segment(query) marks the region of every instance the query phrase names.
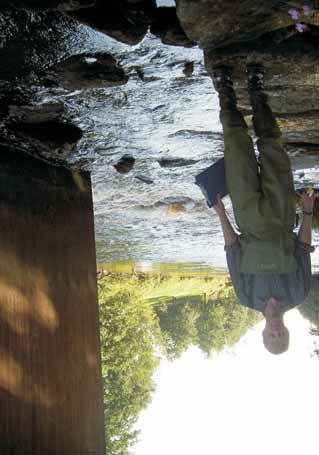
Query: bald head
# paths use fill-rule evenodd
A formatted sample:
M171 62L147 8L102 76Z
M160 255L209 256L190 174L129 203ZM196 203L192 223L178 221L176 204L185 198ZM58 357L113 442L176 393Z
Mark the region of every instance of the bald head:
M278 301L274 298L270 298L266 303L264 312L266 323L265 328L263 332L263 342L265 347L270 353L275 354L280 354L287 351L289 346L289 332L285 325L284 326L283 313L281 307Z
M263 332L263 342L265 347L270 353L275 354L279 354L283 353L287 351L289 347L289 332L287 328L283 325L283 327L278 331L268 330L265 328Z

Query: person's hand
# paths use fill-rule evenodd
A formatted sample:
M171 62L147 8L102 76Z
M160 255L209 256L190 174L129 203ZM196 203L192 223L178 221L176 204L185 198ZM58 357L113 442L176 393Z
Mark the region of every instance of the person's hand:
M313 212L313 208L315 199L314 191L308 192L305 190L302 194L303 206L303 210L306 212Z
M216 204L213 207L216 213L220 216L225 215L225 208L221 198L220 194L217 194L216 200Z

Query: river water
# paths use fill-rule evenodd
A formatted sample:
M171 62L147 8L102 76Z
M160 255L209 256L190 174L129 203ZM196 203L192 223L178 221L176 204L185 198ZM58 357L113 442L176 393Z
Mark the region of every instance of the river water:
M86 168L92 172L94 192L95 222L98 262L138 262L143 264L156 263L190 263L197 267L226 268L221 230L213 210L207 208L203 196L194 183L195 175L223 156L223 143L218 113L218 99L209 77L204 68L202 51L197 48L188 49L164 45L154 36L148 34L138 46L127 46L95 32L93 47L110 52L119 60L130 77L126 85L112 88L81 91L59 95L64 99L75 122L84 130L84 137L75 161L84 159ZM318 165L312 157L293 160L295 179L298 187L318 180ZM113 166L125 154L133 155L136 161L132 171L124 175L117 172ZM194 74L188 77L183 74L184 63L190 61L194 63ZM165 167L160 166L160 159L180 160ZM314 270L319 266L319 256L315 253L313 257ZM230 201L226 198L225 205L231 216ZM315 234L315 244L319 237Z
M223 155L223 144L218 116L217 99L203 64L202 52L198 49L187 49L161 45L158 39L148 35L140 45L131 48L109 39L109 50L120 60L131 76L127 85L105 90L92 90L71 95L69 101L79 106L76 121L85 131L85 137L80 146L80 154L87 159L92 150L92 161L88 164L93 176L97 251L98 262L128 261L187 262L208 263L220 267L223 260L221 236L212 211L207 208L200 191L194 184L194 176ZM119 174L113 166L123 154L132 154L136 160L133 170L127 175ZM189 165L160 167L159 159L182 159L179 164L188 164L182 160L192 160ZM194 61L194 74L189 78L183 74L184 63L188 61ZM138 76L137 67L144 72L144 81Z

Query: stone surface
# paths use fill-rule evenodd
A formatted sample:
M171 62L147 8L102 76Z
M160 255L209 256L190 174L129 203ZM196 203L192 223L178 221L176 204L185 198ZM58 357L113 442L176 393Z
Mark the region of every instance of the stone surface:
M192 76L194 71L194 62L190 61L189 62L185 62L183 70L183 73L188 77Z
M289 155L293 157L296 156L307 156L311 157L318 156L319 154L319 144L315 144L303 142L290 142L286 144L286 150Z
M186 35L180 24L179 20L176 14L176 7L161 7L156 9L154 14L154 18L151 25L150 32L156 36L158 36L164 44L188 47L194 46L195 42L189 39Z
M138 175L134 177L141 182L149 185L154 184L154 181L151 179L142 175Z
M187 212L185 206L181 203L172 203L167 206L167 211L168 215L173 216L179 215L181 213Z
M251 111L247 95L245 69L247 63L255 61L263 63L266 68L266 87L272 109L276 114L286 141L293 150L302 150L306 154L314 153L319 136L317 102L319 91L319 74L317 68L319 27L315 25L318 20L316 13L306 18L311 27L309 33L298 34L290 17L287 13L287 3L270 0L266 2L209 0L203 1L177 0L177 11L188 38L184 42L185 34L179 35L180 30L174 8L156 8L155 0L111 0L107 2L98 0L94 7L81 9L72 13L73 17L127 43L134 44L141 40L151 24L152 30L166 43L189 45L191 38L205 48L205 63L209 74L215 64L228 64L234 67L234 81L239 103L249 122ZM0 79L13 80L33 74L40 78L28 81L29 87L45 81L52 89L52 94L58 85L70 90L124 84L128 78L110 54L83 53L89 32L96 35L92 29L83 26L66 15L55 12L39 13L13 10L0 14L0 61L5 62L0 68ZM19 102L9 102L9 112L0 92L0 115L15 118L16 123L28 123L61 120L62 111L36 110L24 100L22 91ZM137 73L133 76L147 82L156 80L154 73L150 76L143 66L134 66L131 61L131 70ZM183 58L179 64L184 65L183 73L188 76L192 75L194 63ZM184 130L171 134L192 137L199 132ZM60 153L53 147L52 155L53 159ZM44 146L45 153L49 156L49 147ZM122 96L126 103L126 92ZM191 77L186 83L192 83Z
M166 168L175 167L179 167L190 166L197 163L199 161L197 160L188 159L180 158L163 158L158 161L161 167Z
M123 155L121 158L114 167L118 173L125 174L130 172L133 168L135 163L135 159L133 156L129 155Z
M60 12L53 11L47 12L33 12L21 10L0 11L0 80L8 80L13 81L17 78L28 76L30 74L36 74L41 71L50 67L63 59L64 60L73 55L81 53L88 50L87 46L91 36L96 36L95 32L80 25L79 23Z
M65 109L64 104L60 101L49 101L38 104L30 105L10 105L9 110L8 117L16 122L29 124L36 123L46 122L59 119L65 113Z
M299 143L298 149L300 153L309 154L309 149L300 144L319 144L319 113L317 100L319 95L319 73L317 62L319 57L317 27L313 27L310 33L306 35L288 35L280 42L276 42L278 35L267 34L258 40L250 43L238 43L224 48L214 49L206 49L205 54L205 65L209 74L212 75L213 67L217 65L228 65L232 67L234 84L236 90L239 106L246 115L247 121L251 125L251 109L247 90L246 73L246 63L258 62L263 64L266 70L265 79L265 88L268 95L271 108L276 115L283 134L284 140L288 143Z
M38 10L56 10L65 11L76 10L80 8L85 8L93 6L96 0L0 0L0 7L13 8L23 9Z
M185 32L189 38L197 43L203 48L216 48L225 46L235 43L255 40L259 37L268 32L284 29L290 26L295 27L295 23L288 13L289 6L289 2L285 1L279 2L275 0L260 1L252 0L177 0L177 13L181 24ZM302 17L303 22L310 24L318 24L319 17L317 13L307 17ZM307 4L314 5L316 2L308 0Z
M137 44L143 39L148 30L156 5L154 0L141 0L132 2L128 0L109 0L106 2L103 0L97 0L95 6L91 8L86 8L70 13L72 17L89 26L118 40L127 44Z
M49 161L63 161L72 153L82 136L82 130L73 124L59 121L52 120L39 123L17 123L9 125L8 129L15 134L17 140L29 146L29 150L35 155L48 160Z
M50 68L49 72L46 73L46 82L53 83L70 90L94 88L102 88L125 84L128 80L128 77L112 55L105 53L86 53L74 56Z

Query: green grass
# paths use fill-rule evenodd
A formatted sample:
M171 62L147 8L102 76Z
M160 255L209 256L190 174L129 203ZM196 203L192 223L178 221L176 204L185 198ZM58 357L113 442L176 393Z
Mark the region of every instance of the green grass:
M119 287L124 286L126 290L130 288L135 289L138 281L139 292L143 299L153 304L166 303L178 300L183 301L192 299L193 301L200 300L204 298L213 298L230 285L228 274L219 272L210 271L210 275L205 272L185 273L171 272L166 270L165 274L153 272L143 273L132 273L129 266L123 267L121 263L108 268L106 264L98 265L98 270L118 279L113 281L113 286Z
M144 273L158 275L156 274L167 275L192 276L209 277L219 275L225 275L225 270L215 269L204 267L201 263L154 263L145 261L147 262L126 262L98 263L97 266L98 270L105 270L109 272L120 273L125 273L129 274L134 273Z

